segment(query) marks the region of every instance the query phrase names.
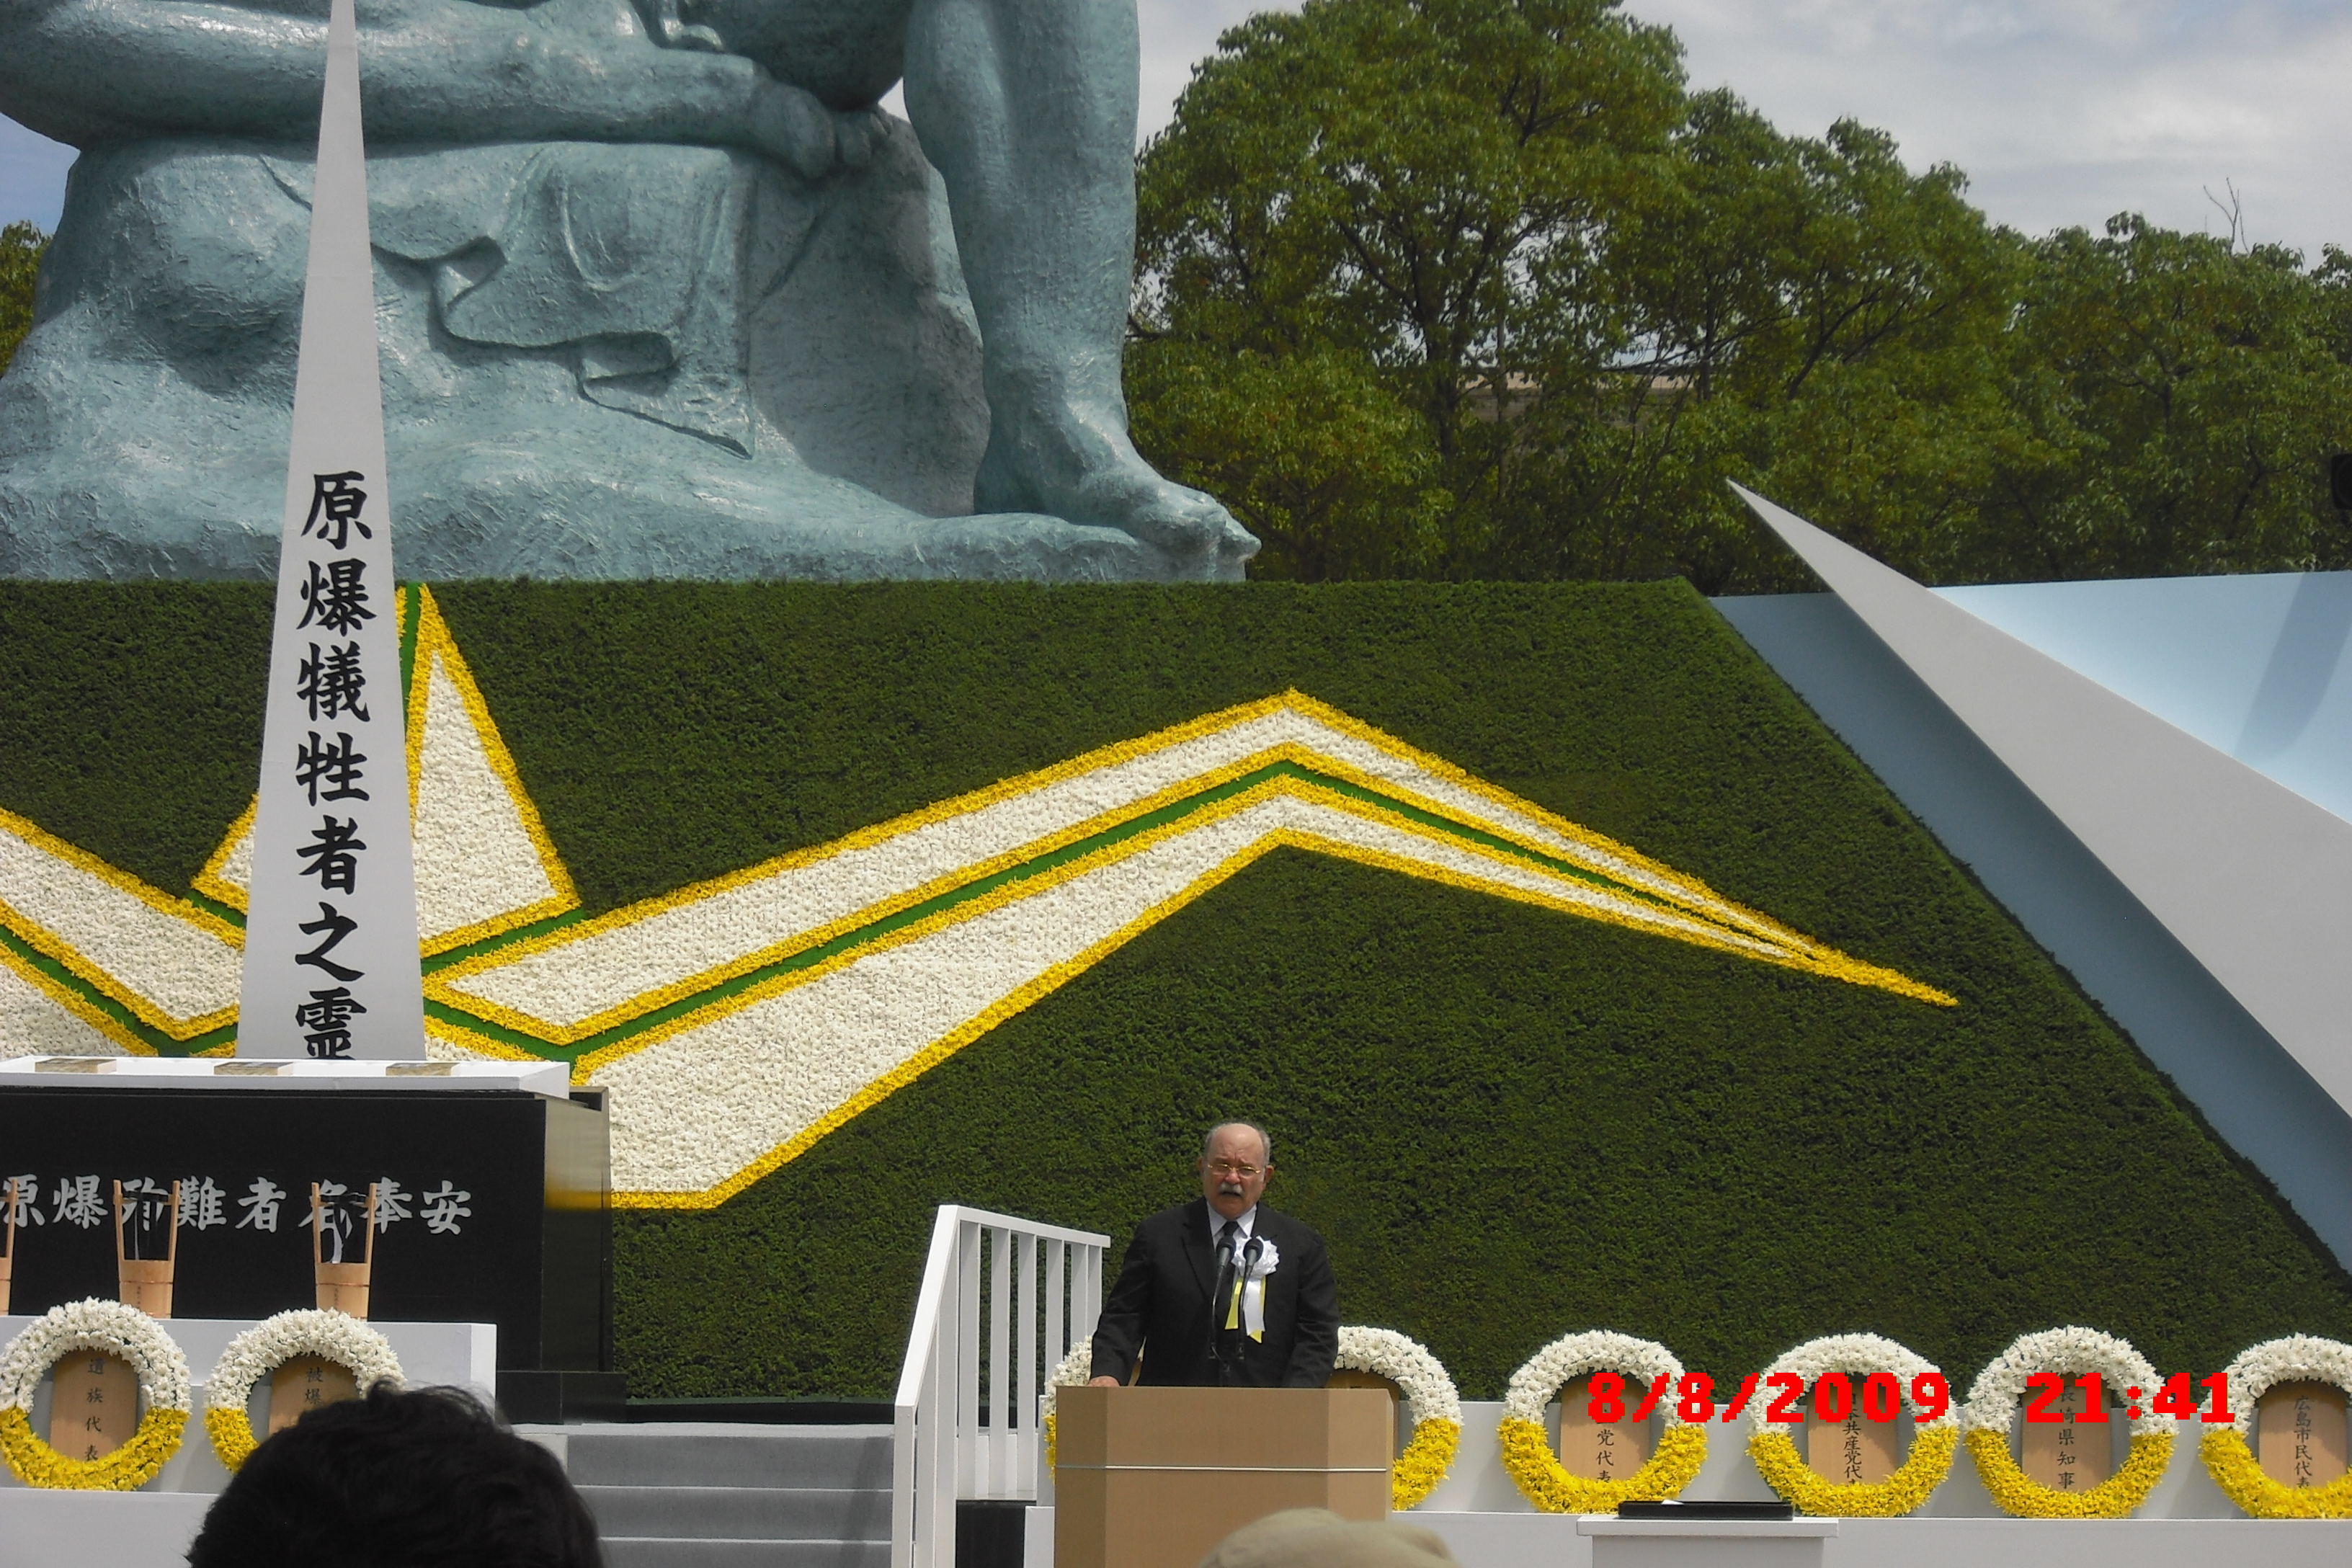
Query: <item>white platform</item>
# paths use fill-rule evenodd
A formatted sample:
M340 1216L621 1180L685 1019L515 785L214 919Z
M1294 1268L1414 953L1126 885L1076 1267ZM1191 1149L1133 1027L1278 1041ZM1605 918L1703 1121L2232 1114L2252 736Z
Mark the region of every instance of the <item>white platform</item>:
M1658 1541L1661 1550L1627 1555L1607 1552L1598 1568L1641 1563L1641 1568L1698 1568L1737 1561L1746 1568L1803 1563L1809 1568L1916 1568L1979 1561L2008 1568L2081 1568L2084 1562L2128 1561L2134 1568L2210 1568L2215 1562L2252 1562L2268 1568L2340 1568L2352 1559L2352 1521L2255 1521L2244 1518L2215 1486L2198 1456L2200 1423L2183 1423L2168 1471L2133 1519L2123 1521L2022 1521L2002 1515L1986 1493L1964 1449L1919 1515L1902 1519L1772 1521L1622 1521L1607 1519L1603 1539ZM1502 1468L1496 1437L1500 1403L1465 1402L1462 1440L1446 1479L1417 1508L1391 1519L1434 1531L1465 1568L1596 1568L1594 1516L1537 1513ZM1690 1500L1773 1499L1747 1454L1745 1426L1710 1428L1708 1454L1699 1475L1681 1495ZM1052 1509L1029 1510L1024 1568L1052 1568ZM1664 1548L1676 1540L1705 1548L1694 1555ZM1789 1538L1779 1544L1757 1537L1759 1528Z
M571 1068L562 1062L328 1060L289 1059L47 1057L26 1056L0 1060L0 1086L55 1088L147 1088L182 1089L279 1089L312 1091L527 1091L555 1099L569 1098Z
M225 1487L229 1477L214 1454L202 1424L205 1379L230 1338L254 1325L251 1320L173 1319L165 1326L188 1360L194 1384L191 1416L180 1448L154 1480L136 1493L83 1493L31 1489L0 1466L0 1568L179 1568L214 1495ZM496 1326L492 1324L374 1322L391 1343L410 1384L462 1385L490 1400L496 1394ZM0 1317L0 1344L5 1344L36 1319L15 1315ZM268 1385L257 1387L247 1407L259 1430L267 1421ZM47 1386L35 1399L32 1426L45 1436L48 1423Z

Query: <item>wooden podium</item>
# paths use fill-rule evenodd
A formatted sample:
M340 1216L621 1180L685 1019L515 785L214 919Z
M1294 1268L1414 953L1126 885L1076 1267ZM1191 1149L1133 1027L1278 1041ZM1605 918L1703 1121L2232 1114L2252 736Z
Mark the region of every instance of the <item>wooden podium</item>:
M1061 1390L1056 1405L1055 1568L1193 1568L1228 1533L1266 1515L1294 1508L1324 1508L1353 1520L1381 1521L1389 1512L1394 1450L1392 1400L1384 1390L1358 1388L1294 1389L1080 1386Z

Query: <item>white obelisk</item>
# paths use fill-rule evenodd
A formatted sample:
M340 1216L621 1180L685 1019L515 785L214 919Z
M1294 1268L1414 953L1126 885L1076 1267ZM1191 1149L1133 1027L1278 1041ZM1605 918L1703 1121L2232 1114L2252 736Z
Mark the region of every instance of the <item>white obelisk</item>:
M272 645L236 1049L244 1057L422 1058L425 1049L397 622L353 0L332 0Z

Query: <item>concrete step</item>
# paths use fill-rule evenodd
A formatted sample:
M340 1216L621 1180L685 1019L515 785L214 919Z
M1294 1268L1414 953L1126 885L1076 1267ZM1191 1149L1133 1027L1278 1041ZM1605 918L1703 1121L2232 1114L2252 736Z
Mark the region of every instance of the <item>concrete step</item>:
M601 1543L606 1568L889 1568L888 1542L656 1538L605 1536Z
M572 1425L562 1429L566 1468L575 1486L880 1489L887 1492L892 1483L892 1431L880 1426L780 1426L710 1423Z
M887 1542L891 1494L887 1490L865 1489L808 1489L683 1486L619 1486L589 1484L579 1488L604 1536Z

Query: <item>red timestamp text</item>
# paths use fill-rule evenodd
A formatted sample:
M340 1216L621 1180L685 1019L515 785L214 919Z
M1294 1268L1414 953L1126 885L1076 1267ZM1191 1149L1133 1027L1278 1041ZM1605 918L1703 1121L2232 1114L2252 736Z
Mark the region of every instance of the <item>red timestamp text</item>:
M1647 1420L1670 1393L1675 1394L1675 1412L1685 1423L1733 1422L1746 1412L1761 1389L1769 1390L1764 1421L1796 1426L1807 1420L1805 1381L1792 1373L1746 1375L1728 1402L1718 1406L1714 1378L1692 1373L1676 1382L1665 1373L1654 1379L1630 1409L1627 1380L1613 1373L1598 1373L1591 1380L1587 1415L1594 1424ZM1809 1404L1813 1418L1829 1423L1847 1422L1856 1412L1867 1422L1892 1423L1901 1415L1906 1389L1894 1373L1877 1373L1858 1378L1833 1372L1814 1380ZM2110 1419L2099 1374L2085 1374L2069 1379L2055 1372L2030 1374L2024 1420L2032 1424L2101 1424ZM2157 1415L2221 1425L2237 1419L2229 1405L2226 1373L2202 1378L2198 1385L2210 1391L2210 1404L2191 1391L2190 1375L2182 1373L2165 1379L2147 1406ZM1910 1378L1907 1390L1914 1420L1923 1425L1943 1417L1953 1401L1947 1378L1929 1372ZM2126 1390L2128 1420L2141 1418L2140 1399L2150 1391L2135 1386ZM2070 1381L2083 1396L2080 1409L2061 1410Z

